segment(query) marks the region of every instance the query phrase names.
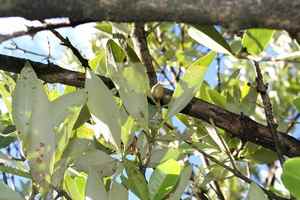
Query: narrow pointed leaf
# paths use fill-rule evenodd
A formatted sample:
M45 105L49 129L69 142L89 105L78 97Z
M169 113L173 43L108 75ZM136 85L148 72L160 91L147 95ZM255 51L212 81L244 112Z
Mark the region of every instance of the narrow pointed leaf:
M87 94L85 90L78 90L78 91L64 95L50 103L52 104L51 106L52 108L51 113L53 120L53 126L56 126L64 120L70 113L70 108L74 107L75 106L79 106L83 105L86 101L87 97Z
M55 145L55 136L52 129L48 114L50 110L50 103L47 96L43 90L42 83L38 79L34 71L28 63L22 70L15 89L13 97L13 118L17 128L20 132L20 136L26 157L29 161L31 172L33 179L39 183L43 183L45 179L50 182L50 177L53 169Z
M109 141L116 146L120 145L121 131L121 122L120 113L112 94L110 90L106 86L101 79L96 76L93 72L89 71L88 70L86 80L86 84L85 86L88 92L88 100L87 104L90 111L95 120L98 124L105 139Z
M193 39L204 46L205 46L213 51L220 53L228 54L231 55L231 49L229 45L225 40L221 34L216 30L214 26L208 25L203 25L199 26L200 25L189 28L188 33Z
M118 87L121 98L125 105L126 109L129 113L135 119L143 126L147 126L148 122L148 111L147 92L149 89L149 84L147 76L143 66L131 63L133 64L128 65L117 71L112 76L114 82Z
M149 193L146 181L143 175L139 170L139 169L133 162L129 161L125 161L124 166L125 164L125 167L128 178L127 182L128 184L129 189L133 192L142 200L149 200Z
M173 95L170 103L169 104L168 117L170 117L176 114L182 110L190 101L194 96L199 89L202 83L207 70L209 66L212 62L215 56L215 52L211 52L197 60L190 66L188 68L186 72L182 78L176 86L176 88Z

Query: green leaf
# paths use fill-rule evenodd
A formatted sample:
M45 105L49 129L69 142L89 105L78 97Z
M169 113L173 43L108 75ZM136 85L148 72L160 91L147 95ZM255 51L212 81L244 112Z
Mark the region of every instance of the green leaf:
M179 178L179 176L181 169L180 164L176 161L172 159L169 160L157 166L150 179L149 184L149 188L151 199L156 200L164 199L166 195L168 195L175 187Z
M143 66L139 64L134 64L132 63L127 66L125 66L121 69L116 71L112 74L112 78L115 84L118 88L121 98L124 103L126 109L132 117L138 121L143 127L148 127L148 108L147 93L149 90L149 84L147 76Z
M71 112L72 114L72 108L77 106L81 108L81 107L86 101L87 96L85 90L78 90L75 92L64 95L57 99L51 102L51 105L52 109L50 110L51 112L52 122L54 127L58 126ZM76 118L75 121L77 118L76 116Z
M222 53L232 55L230 46L229 45L225 40L221 34L216 30L214 26L208 25L199 25L197 26L191 27L188 29L188 33L190 36L191 37L199 43L207 47L213 51L220 53Z
M73 106L77 105L79 106L85 102L86 92L80 91L63 96L52 102L49 101L41 82L37 77L31 66L27 63L22 70L15 89L12 100L13 104L13 110L12 114L17 130L20 131L20 137L25 155L29 162L31 174L34 180L44 186L46 182L50 182L51 176L53 172L54 162L55 161L54 156L57 138L56 137L55 130L69 113Z
M25 200L20 194L16 192L11 189L5 184L2 182L0 182L0 200Z
M28 172L20 170L20 169L10 167L2 165L0 165L0 171L3 172L19 176L27 178L32 178L30 174Z
M149 193L146 181L143 175L139 170L139 169L134 163L134 162L126 160L125 162L124 160L124 164L127 174L128 178L127 182L129 189L137 195L140 199L145 200L149 200Z
M242 43L243 47L247 49L247 52L253 55L257 55L264 51L264 50L267 46L271 40L273 35L275 31L270 29L248 29L244 34L242 39Z
M93 118L99 125L100 130L103 135L105 139L112 143L117 149L120 144L121 136L121 119L119 110L116 104L112 94L110 90L106 86L101 79L96 76L93 72L87 70L87 74L85 86L88 92L88 100L87 104Z
M265 194L263 190L259 187L258 188L257 184L252 182L250 185L250 188L248 193L247 200L268 200L268 199Z
M74 170L71 168L69 168L66 172L65 176L64 177L64 183L63 185L66 191L72 199L77 200L84 200L85 198L86 179L87 179L85 175L82 174L84 173L79 173Z
M283 169L282 179L283 183L285 186L295 197L300 198L300 189L299 191L300 185L300 170L299 172L300 164L300 157L295 157L297 158L292 158L287 160L284 164Z
M77 119L74 125L74 129L76 129L83 125L86 122L91 118L91 115L87 106L88 105L84 105L81 109L81 110Z
M86 199L93 200L97 200L99 199L104 200L108 200L108 195L105 189L104 183L103 182L100 177L95 171L91 169L89 172L88 177L86 189Z
M102 75L107 75L106 61L106 57L105 52L106 51L102 50L98 52L97 52L96 56L90 60L89 61L89 65L93 70L98 72Z
M133 118L129 116L124 124L123 123L121 137L123 143L125 147L125 150L128 146L129 142L133 135L132 132L133 126L134 128L134 120Z
M168 117L170 117L176 114L182 110L190 101L194 96L201 86L202 83L207 70L209 66L213 60L215 56L215 52L211 52L206 55L200 58L191 64L188 68L184 75L177 85L172 97L171 101L169 104Z
M77 169L82 170L88 173L90 169L98 169L93 171L97 171L99 170L103 172L108 171L111 173L113 173L113 167L116 161L113 160L110 156L103 152L98 150L93 150L86 152L82 155L76 158L76 160L74 164ZM103 170L106 168L107 168L107 170ZM105 175L107 175L106 172Z
M9 145L15 141L16 141L17 137L16 138L16 133L14 132L7 135L1 134L0 135L0 149L3 148L7 147Z
M249 116L255 113L256 103L258 95L257 90L255 87L250 87L246 85L243 89L248 88L249 88L248 92L244 98L242 99L241 103L242 111L244 114Z
M50 181L50 177L53 170L54 162L55 141L55 137L51 123L49 120L50 107L50 103L43 89L43 85L38 79L31 66L27 63L25 67L22 70L13 95L13 118L17 128L20 132L20 135L24 152L29 162L31 172L33 179L39 183L46 181Z
M187 187L190 181L191 176L192 172L192 168L189 164L189 166L185 167L182 171L180 175L180 179L175 191L171 193L168 199L173 200L180 200L181 197L183 193Z
M226 105L226 97L224 96L214 89L210 89L210 87L208 90L209 96L214 104L218 105L222 107L225 107Z
M126 57L126 55L125 51L113 40L111 39L107 41L108 57L108 59L114 59L113 62L119 63L123 63L123 62Z
M110 23L104 22L97 22L95 28L103 32L110 34L112 34L112 25Z

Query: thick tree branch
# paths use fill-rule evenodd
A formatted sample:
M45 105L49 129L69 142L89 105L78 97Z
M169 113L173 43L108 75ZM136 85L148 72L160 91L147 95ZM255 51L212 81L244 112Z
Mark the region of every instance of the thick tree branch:
M18 16L33 20L60 17L68 17L74 20L86 20L101 21L106 20L120 22L138 22L161 21L183 22L195 24L220 24L234 30L238 30L250 27L266 27L280 29L284 29L292 33L296 33L300 31L300 23L295 23L300 21L300 12L299 14L300 1L296 0L221 0L186 0L182 1L176 0L171 1L169 0L134 0L89 0L85 1L79 0L45 0L41 1L31 0L0 0L0 17Z
M213 120L216 126L225 130L234 137L260 145L273 151L276 151L272 135L269 128L256 122L248 117L236 114L197 98L193 98L192 100L185 109L181 111L184 114L209 122ZM50 83L60 83L77 87L83 87L85 80L85 74L83 73L67 70L53 64L44 64L36 62L31 62L39 78ZM300 141L290 136L280 132L278 132L282 140L281 143L281 149L283 154L290 157L300 156ZM12 57L3 55L0 55L0 69L8 72L19 73L23 67L26 61L25 59ZM109 88L113 88L114 86L111 80L105 77L101 77L104 82ZM166 104L166 99L169 100L168 96L171 94L171 90L166 90L166 98L161 101Z

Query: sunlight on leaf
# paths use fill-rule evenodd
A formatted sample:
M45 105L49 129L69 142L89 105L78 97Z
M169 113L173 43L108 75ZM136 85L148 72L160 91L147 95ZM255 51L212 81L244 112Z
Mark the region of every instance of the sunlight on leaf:
M151 199L156 200L160 200L165 198L165 196L169 194L174 188L177 183L181 169L181 168L178 162L172 159L169 160L157 166L150 179L149 184L149 190L151 198Z
M221 34L216 30L214 26L208 25L199 25L197 26L196 26L189 28L188 33L190 36L192 38L199 43L216 52L221 53L232 55L230 46L229 45L225 40Z

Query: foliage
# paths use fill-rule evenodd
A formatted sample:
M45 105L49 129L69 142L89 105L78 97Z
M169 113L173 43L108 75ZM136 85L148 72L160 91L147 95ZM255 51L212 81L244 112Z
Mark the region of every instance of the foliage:
M265 200L270 193L287 198L291 194L300 199L300 189L299 158L287 160L283 168L282 181L267 182L269 177L262 177L261 172L265 167L271 172L277 165L275 153L256 144L238 140L225 130L218 128L212 118L204 121L180 113L194 97L196 97L237 114L247 115L259 123L266 124L262 102L256 89L256 77L253 65L253 60L260 62L264 75L265 82L269 83L269 94L273 107L274 115L279 125L278 130L285 132L291 126L291 119L297 115L300 109L299 91L299 58L288 55L300 50L298 43L290 38L286 32L266 29L253 29L245 30L242 35L228 33L221 27L164 23L147 23L147 43L160 81L166 87L173 88L174 92L167 107L153 100L145 67L140 60L138 52L130 36L132 25L102 22L96 24L97 36L91 43L94 55L89 61L90 69L86 69L85 86L81 89L63 85L56 87L51 84L43 84L28 61L17 78L12 74L1 72L0 92L3 106L6 110L1 113L0 124L0 147L3 151L17 144L19 160L11 157L7 152L0 155L0 171L11 174L24 180L24 185L19 184L14 191L2 182L0 184L0 199L28 199L34 195L44 198L54 199L57 194L59 198L84 199L126 199L135 197L148 200L171 199L188 199L205 197L211 199L223 198L228 199L248 199ZM116 88L110 89L100 77L104 76L112 80ZM212 156L220 163L216 162L206 155ZM279 180L278 173L271 174Z

